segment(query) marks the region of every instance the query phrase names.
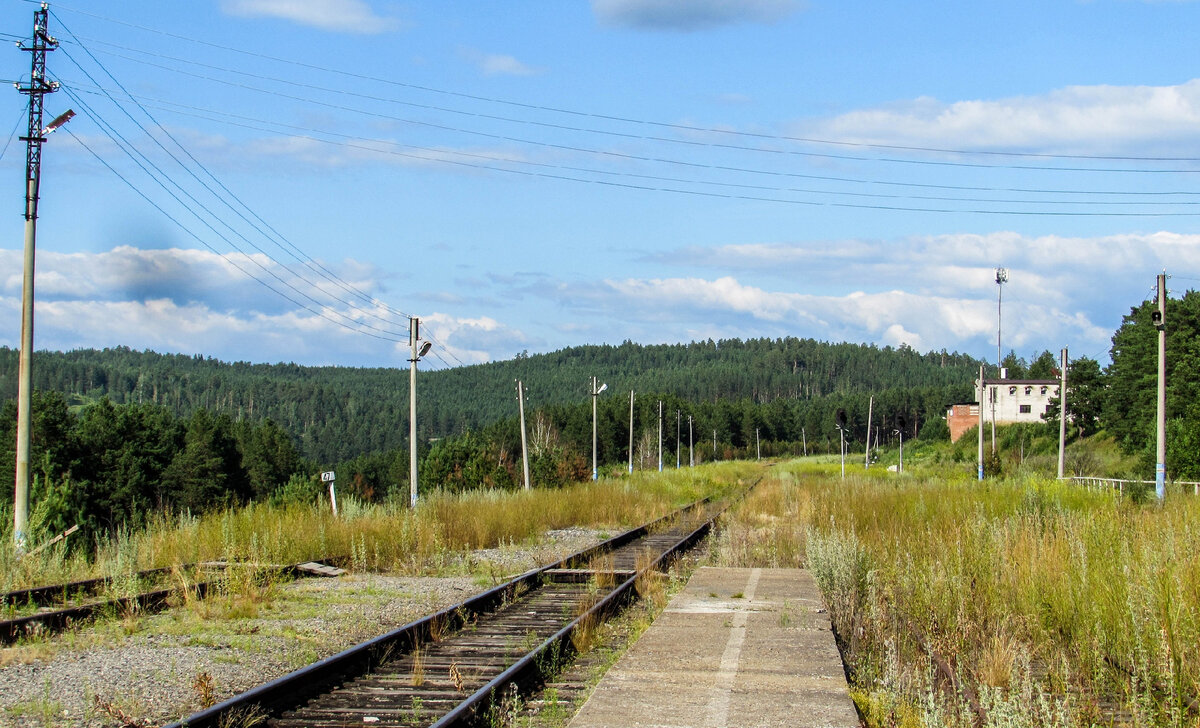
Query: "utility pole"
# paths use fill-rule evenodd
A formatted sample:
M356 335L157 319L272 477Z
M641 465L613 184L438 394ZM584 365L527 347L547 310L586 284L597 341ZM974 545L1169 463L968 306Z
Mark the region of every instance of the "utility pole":
M759 437L759 428L756 427L756 460L761 460L761 449Z
M677 409L677 427L676 450L677 459L676 466L677 471L681 466L681 451L682 447L681 440L681 411Z
M866 443L864 459L864 467L865 469L869 468L870 462L871 431L873 412L873 396L870 396L869 403L868 420L866 434Z
M663 467L662 449L663 445L663 403L660 399L658 402L658 471L662 473Z
M804 456L807 456L806 432L806 429L802 426L802 440L803 452Z
M689 459L690 461L689 466L694 468L694 451L693 428L693 419L692 415L689 415Z
M978 392L978 407L978 481L984 480L984 411L983 394L985 390L984 381L984 368L982 364L979 369Z
M1065 462L1065 437L1066 433L1067 391L1068 348L1063 347L1060 354L1060 411L1059 446L1057 466L1057 478L1060 480L1064 478Z
M517 387L520 418L522 453L523 464L524 486L525 490L529 490L531 486L525 417L523 403L523 397L524 389L521 381L517 380Z
M599 394L607 388L607 384L597 386L597 378L592 376L591 387L591 392L593 407L593 435L592 439L593 451L593 458L592 481L598 480L598 459L597 436L597 401Z
M1166 447L1165 434L1166 369L1165 348L1166 344L1165 321L1166 293L1166 272L1157 275L1157 296L1158 310L1152 313L1152 320L1158 331L1158 372L1156 426L1156 459L1155 482L1157 499L1161 502L1165 499L1165 451Z
M1002 329L1001 325L1002 317L1002 287L1004 283L1008 281L1008 272L1006 268L1001 267L997 267L995 271L995 281L998 286L998 315L997 319L998 323L997 332L997 367L999 372L1001 365L1002 358L1001 349L1001 333Z
M713 434L713 459L714 463L717 459L717 443L716 430L714 427Z
M28 85L16 87L19 92L29 97L27 136L19 137L27 146L22 309L18 385L18 405L14 505L14 542L17 553L23 553L26 547L29 503L32 390L32 369L34 306L34 265L36 242L36 224L40 184L41 151L45 135L69 119L73 112L66 112L43 130L43 96L56 90L59 85L46 79L45 52L54 50L58 44L57 40L48 34L48 8L44 2L35 12L32 40L27 44L21 43L20 49L31 53L31 73Z
M628 474L632 475L633 471L634 433L634 390L630 391L630 412L629 435Z
M418 454L416 412L416 379L417 363L429 350L431 346L430 341L419 347L419 318L413 316L410 320L410 345L411 349L410 366L410 413L409 428L410 462L410 507L415 508L418 496Z

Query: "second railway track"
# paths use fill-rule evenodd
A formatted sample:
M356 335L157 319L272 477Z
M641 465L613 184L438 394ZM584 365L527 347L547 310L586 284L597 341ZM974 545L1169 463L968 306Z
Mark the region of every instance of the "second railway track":
M463 726L485 724L514 696L526 694L557 671L574 651L572 635L593 627L633 598L637 581L704 537L726 504L701 501L672 515L623 534L545 568L535 569L462 603L351 648L172 724L170 728L202 728L252 723L280 728L363 726Z

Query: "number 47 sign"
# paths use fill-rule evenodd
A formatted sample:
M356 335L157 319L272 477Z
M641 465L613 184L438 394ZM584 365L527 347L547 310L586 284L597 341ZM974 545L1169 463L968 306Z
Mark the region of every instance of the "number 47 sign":
M327 471L322 473L321 474L321 482L333 482L335 479L335 471Z

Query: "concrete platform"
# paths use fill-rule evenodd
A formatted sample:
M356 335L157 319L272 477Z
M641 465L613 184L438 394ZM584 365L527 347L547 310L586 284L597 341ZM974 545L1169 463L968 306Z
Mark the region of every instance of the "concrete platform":
M568 728L643 728L724 727L857 728L860 722L848 692L840 657L815 583L808 571L797 569L737 569L708 567L699 569L682 592L672 599L666 610L607 674Z

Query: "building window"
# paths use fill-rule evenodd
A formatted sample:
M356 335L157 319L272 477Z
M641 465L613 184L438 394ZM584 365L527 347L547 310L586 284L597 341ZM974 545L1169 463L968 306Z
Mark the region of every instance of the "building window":
M1047 389L1049 389L1045 386L1040 387L1040 394L1044 397L1047 393Z
M1017 387L1015 386L1010 386L1009 389L1009 395L1015 395L1017 391Z
M1031 405L1025 404L1019 406L1019 410L1021 414L1027 414L1031 413Z
M1024 392L1024 394L1028 396L1032 394L1032 387L1030 386L1026 386Z

